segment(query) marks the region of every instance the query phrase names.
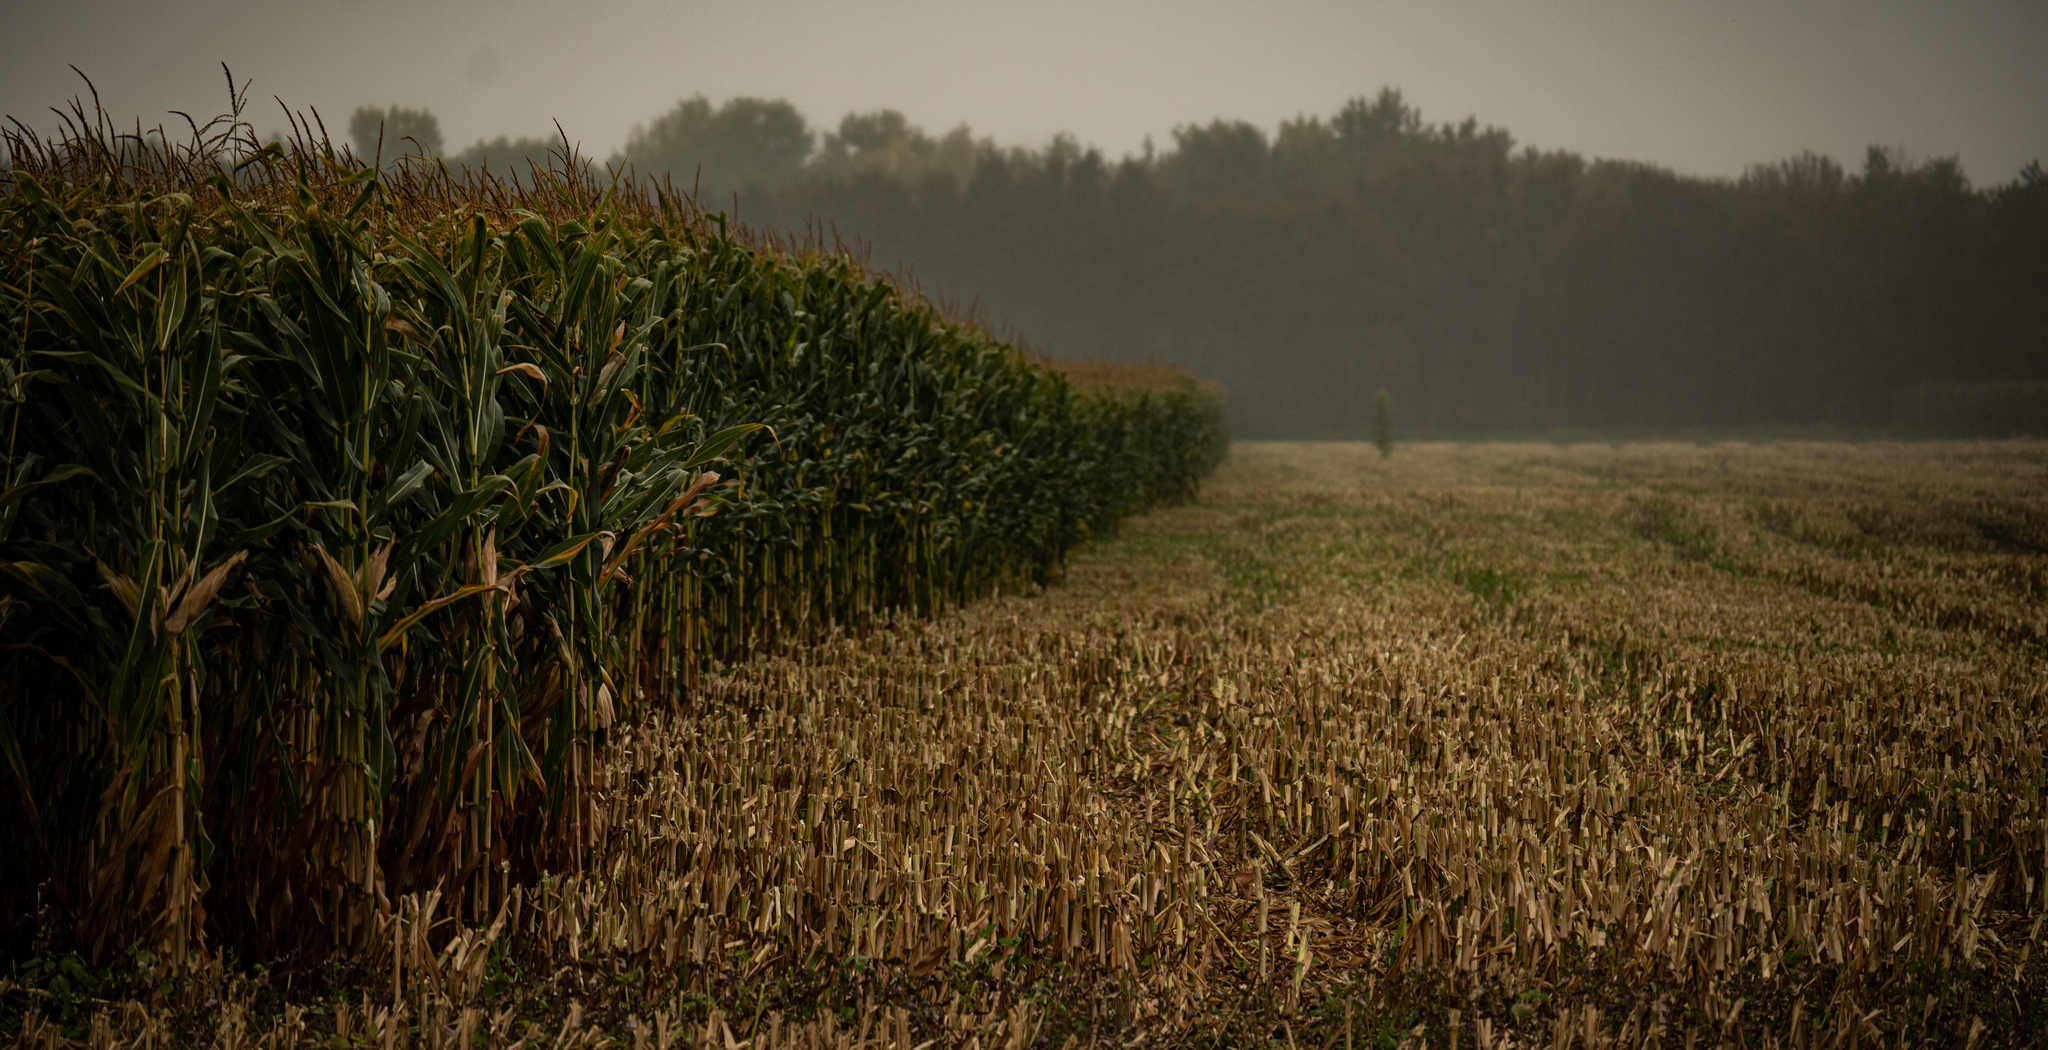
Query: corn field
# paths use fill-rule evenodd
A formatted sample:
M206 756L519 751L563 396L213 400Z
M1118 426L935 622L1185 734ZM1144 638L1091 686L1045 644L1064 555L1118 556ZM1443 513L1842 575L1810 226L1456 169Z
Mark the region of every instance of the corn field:
M232 118L180 146L118 133L83 114L64 140L15 138L0 219L0 339L7 452L0 504L0 720L10 974L0 980L0 1027L29 1047L1033 1047L1977 1047L2037 1045L2048 1020L2043 651L2048 637L2048 450L2039 444L1538 446L1237 445L1220 473L1221 401L1183 376L1027 358L832 252L774 241L568 163L525 192L419 169L372 174L304 128L291 148L261 152Z
M411 915L482 924L531 896L586 886L615 831L608 750L713 701L705 678L742 655L805 645L899 614L922 617L991 591L1045 584L1071 549L1136 509L1187 498L1223 453L1221 398L1185 379L1141 392L1079 386L834 252L732 229L678 197L563 164L528 191L422 167L379 175L302 126L291 145L261 148L232 113L181 142L118 131L78 106L70 132L49 142L16 127L0 210L0 353L6 452L0 526L0 749L7 763L0 896L11 953L70 949L97 963L145 952L175 970L216 965L223 946L250 958L363 958L381 953Z

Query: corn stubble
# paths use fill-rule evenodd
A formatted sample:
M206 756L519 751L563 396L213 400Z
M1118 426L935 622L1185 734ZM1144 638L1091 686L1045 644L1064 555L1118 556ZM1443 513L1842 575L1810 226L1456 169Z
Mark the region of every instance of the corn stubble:
M362 980L317 1016L292 1008L255 1024L247 991L205 1021L224 1043L450 1046L1078 1046L1108 1040L1311 1046L2027 1046L2043 1012L2042 620L2040 446L1547 449L1418 445L1391 462L1364 446L1241 446L1200 506L1150 513L1076 561L1064 585L720 668L691 708L651 716L607 743L593 791L598 860L586 872L514 887L489 924L437 919L435 897L411 899L378 926ZM95 1020L106 1045L139 1045L168 1031L170 1012L136 1007ZM1877 538L1828 524L1883 516L1910 523ZM492 991L492 974L518 970L524 992Z

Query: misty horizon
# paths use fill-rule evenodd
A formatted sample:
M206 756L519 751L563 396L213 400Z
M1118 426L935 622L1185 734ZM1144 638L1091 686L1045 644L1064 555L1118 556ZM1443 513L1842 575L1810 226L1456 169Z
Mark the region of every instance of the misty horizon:
M1943 6L1894 0L1848 0L1830 4L1574 2L1532 5L1473 0L1440 4L1297 2L1248 11L1214 4L1040 5L1027 12L902 0L845 8L794 0L726 9L623 0L573 5L455 0L409 5L352 0L279 9L231 0L168 7L106 0L47 8L18 5L0 73L0 111L44 132L54 127L48 108L82 88L67 66L92 73L108 112L176 123L171 111L214 113L225 95L217 63L224 60L270 109L273 96L321 114L335 133L358 105L427 108L440 118L450 149L501 137L552 135L557 121L590 157L609 157L641 126L684 99L782 98L817 121L893 108L936 135L964 123L1003 146L1041 147L1062 131L1111 158L1140 154L1148 134L1161 146L1176 126L1239 119L1266 129L1391 85L1435 119L1475 117L1540 150L1647 163L1697 177L1739 177L1747 167L1811 151L1850 163L1870 144L1899 148L1916 157L1955 157L1976 184L2005 183L2048 147L2048 9L2006 0ZM258 128L283 125L280 113L258 113Z
M715 109L756 102L795 107L785 96L736 96L717 100L700 93L680 99L674 106L632 126L625 142L603 149L592 147L566 125L480 138L466 144L438 130L428 153L474 164L483 159L502 172L510 162L522 171L526 158L515 147L540 148L557 157L565 144L582 160L644 176L675 175L679 182L689 182L687 172L636 166L630 154L632 144L650 125L695 102ZM932 128L895 106L846 112L840 121L896 117L912 135L967 142L975 152L1040 153L1050 150L1099 155L1110 164L1157 160L1175 153L1178 136L1220 124L1254 126L1270 143L1288 127L1321 120L1327 111L1301 112L1269 126L1227 114L1176 123L1159 134L1146 133L1139 149L1116 154L1067 130L1055 131L1038 142L1005 142L977 132L971 120L941 128ZM1732 174L1690 172L1641 157L1590 155L1566 145L1546 147L1522 141L1513 129L1467 114L1461 118L1430 121L1435 127L1472 129L1479 134L1505 136L1516 154L1532 157L1548 154L1573 156L1592 164L1638 165L1684 177L1720 182L1739 180L1783 162L1818 158L1852 169L1875 149L1908 166L1947 161L1974 187L1990 188L2020 181L2042 158L2028 158L2010 177L1991 179L1973 175L1958 155L1924 152L1908 144L1872 142L1842 157L1809 148L1779 156L1753 158ZM375 151L358 129L352 135L349 118L387 109L421 113L440 120L431 105L367 98L341 117L309 107L292 109L290 100L270 99L270 108L282 107L275 119L265 120L261 103L241 118L265 142L291 136L290 128L300 124L338 146L349 145L367 162ZM107 107L102 115L124 130L139 127L147 137L160 133L175 143L190 135L179 112L154 125ZM74 121L79 113L91 118L93 105L107 106L87 69L75 70L80 88L51 109L64 110ZM833 132L798 109L811 145L800 161L808 166L829 151ZM414 150L402 129L383 136L386 161ZM64 123L38 129L13 113L0 115L45 137L63 134ZM225 104L219 111L188 111L199 123L227 113ZM222 102L228 98L229 65L217 75ZM1377 89L1411 103L1396 84ZM237 90L251 90L253 82L236 74ZM727 194L741 187L721 186Z
M1177 133L1217 123L1252 125L1270 140L1288 125L1320 119L1349 99L1335 99L1322 111L1305 111L1266 125L1227 113L1179 122L1159 132L1145 134L1139 149L1115 153L1064 129L1035 141L1001 141L978 132L970 120L947 127L932 127L896 106L843 113L841 120L886 115L902 116L909 131L936 139L962 135L978 150L1041 152L1048 149L1070 148L1081 153L1096 153L1112 164L1172 154ZM1594 164L1615 163L1646 166L1686 177L1713 180L1738 180L1758 169L1796 158L1821 157L1853 169L1872 148L1913 165L1951 159L1973 186L1992 187L2021 179L2027 165L2042 163L2042 157L2030 158L2008 176L1990 179L1972 174L1958 155L1918 151L1910 143L1870 142L1844 156L1803 148L1781 156L1753 158L1733 173L1691 172L1642 157L1593 155L1564 144L1547 147L1521 141L1511 128L1485 120L1479 113L1431 122L1447 126L1470 125L1480 133L1506 134L1519 154L1571 154ZM635 169L625 149L652 121L635 124L626 142L603 149L590 148L571 128L549 129L537 134L499 134L470 142L444 141L439 156L488 153L488 146L524 141L546 143L551 151L562 147L564 134L579 158L607 165L625 164L627 171L643 175L662 173ZM782 96L733 96L719 100L701 93L678 100L678 106L701 100L715 108L742 102L789 103ZM804 162L816 161L824 151L828 125L811 122L813 114L803 113L814 142ZM403 107L433 113L432 107L396 101L368 100L354 110ZM1405 97L1398 85L1389 84L1350 96L1363 99L1388 90ZM354 141L337 126L327 127L335 144ZM265 142L281 134L273 128L264 134Z

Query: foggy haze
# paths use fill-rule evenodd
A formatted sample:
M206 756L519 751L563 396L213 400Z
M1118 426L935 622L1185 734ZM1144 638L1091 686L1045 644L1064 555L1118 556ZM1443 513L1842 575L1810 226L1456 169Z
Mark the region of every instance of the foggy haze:
M62 4L8 2L0 65L0 110L41 130L54 126L48 110L84 89L67 65L89 73L116 118L175 123L174 108L204 119L224 107L223 60L253 85L259 131L285 126L273 98L317 109L338 141L357 105L422 106L437 115L451 151L485 138L550 135L557 120L590 156L608 157L632 131L689 96L786 98L821 128L848 112L893 107L935 133L962 123L999 143L1037 145L1062 130L1114 157L1170 142L1173 127L1224 116L1266 126L1393 85L1437 120L1474 115L1533 146L1654 163L1695 175L1728 175L1809 149L1852 163L1871 143L1902 147L1918 157L1957 155L1974 183L2003 183L2048 149L2048 5L2013 0L1826 2L1621 0L1221 3L773 2L705 4L610 0L259 3L237 0L174 4L83 0Z

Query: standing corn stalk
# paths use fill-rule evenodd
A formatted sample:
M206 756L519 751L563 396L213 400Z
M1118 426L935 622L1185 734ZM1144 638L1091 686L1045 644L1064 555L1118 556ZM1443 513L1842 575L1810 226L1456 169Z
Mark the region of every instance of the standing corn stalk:
M495 908L512 880L577 866L608 830L587 797L593 747L619 723L687 697L702 663L897 608L928 611L1014 580L1048 577L1064 552L1136 507L1185 495L1214 461L1219 403L1195 390L1131 397L1084 391L835 255L799 254L730 231L674 198L608 188L574 164L523 192L415 168L380 174L309 140L286 152L220 136L125 167L121 151L87 135L52 143L10 140L17 166L0 203L0 312L8 449L0 528L0 744L15 788L0 807L0 831L33 845L6 860L0 895L16 916L50 903L51 936L102 957L137 943L177 954L221 938L255 953L359 948L396 893L438 888L471 917Z

